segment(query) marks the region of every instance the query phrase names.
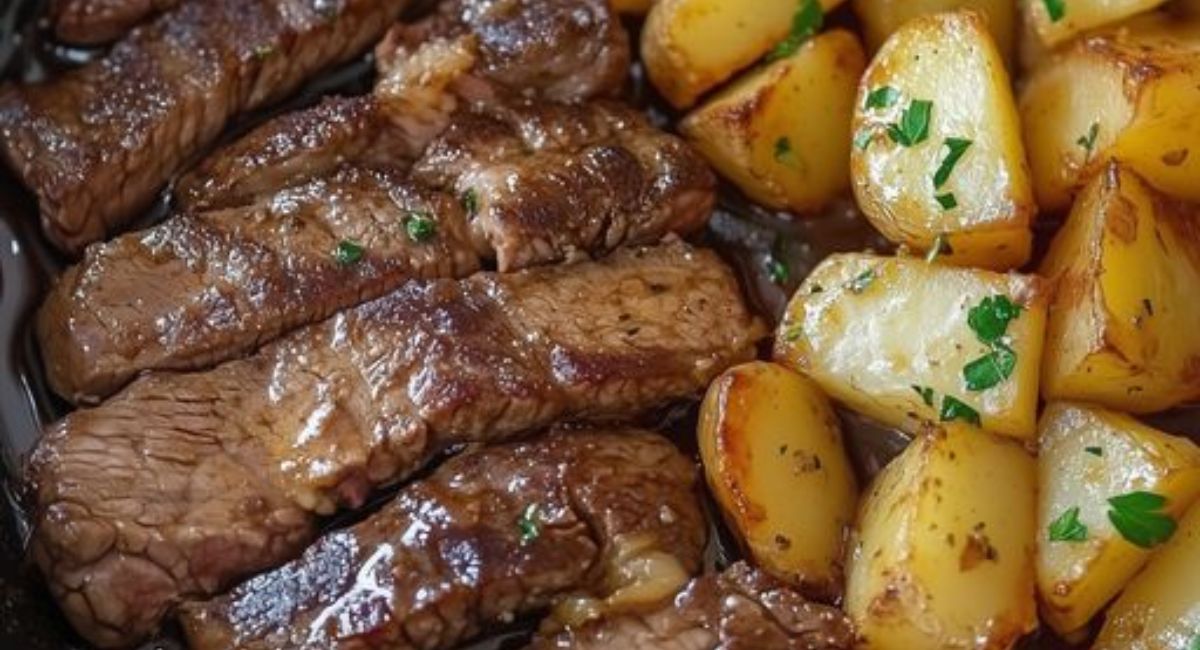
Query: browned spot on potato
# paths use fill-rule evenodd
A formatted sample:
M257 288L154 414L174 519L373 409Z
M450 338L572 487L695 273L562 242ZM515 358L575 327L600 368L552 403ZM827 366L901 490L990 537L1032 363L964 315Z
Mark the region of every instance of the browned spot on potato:
M1106 229L1119 241L1126 244L1136 241L1138 228L1137 207L1129 198L1118 194L1110 204L1109 213L1106 220Z
M1200 355L1192 355L1184 365L1181 380L1186 384L1195 384L1200 383Z
M1187 159L1189 155L1189 149L1183 148L1167 152L1162 155L1161 159L1164 164L1170 166L1178 166L1184 163Z
M997 550L991 545L990 540L984 530L984 525L980 522L967 537L965 545L960 555L959 564L961 571L968 571L974 568L984 561L995 561L997 557Z

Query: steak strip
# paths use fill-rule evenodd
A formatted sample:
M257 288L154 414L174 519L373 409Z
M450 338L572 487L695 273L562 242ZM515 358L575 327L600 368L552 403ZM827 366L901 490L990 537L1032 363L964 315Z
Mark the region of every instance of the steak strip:
M694 464L663 438L643 431L556 433L535 442L493 447L451 459L429 478L406 487L380 511L359 524L324 536L298 559L251 580L213 601L185 605L181 616L191 649L262 650L372 648L404 650L452 648L492 625L544 609L564 594L603 588L605 568L622 546L637 543L640 556L621 559L631 563L653 553L671 558L688 576L699 569L706 531L697 500Z
M557 633L547 634L535 639L528 650L849 650L854 647L855 636L850 621L839 609L807 601L797 591L740 561L721 574L698 577L670 602L649 612L622 614Z
M723 369L751 357L763 327L746 309L731 271L712 253L678 243L620 251L602 261L550 267L506 275L479 274L465 280L411 281L392 293L280 339L252 356L198 374L147 374L98 408L78 410L46 430L27 467L35 503L31 553L72 624L93 643L108 647L130 643L154 631L165 614L182 599L214 595L234 581L292 558L313 538L316 516L362 505L372 489L402 480L444 449L470 442L496 441L564 418L586 420L624 419L668 401L695 394Z
M48 11L49 18L54 27L55 35L58 39L70 43L88 45L102 44L116 40L136 25L157 14L175 7L182 0L51 0Z
M153 201L157 193L187 160L214 141L232 117L281 99L317 72L358 55L377 40L408 4L408 0L208 0L185 3L117 43L105 57L43 84L7 88L0 92L0 151L22 181L36 195L46 235L61 249L74 253L130 220Z
M90 247L81 263L67 270L51 291L38 316L37 331L52 388L72 401L92 403L113 393L143 370L195 369L242 355L293 328L323 319L341 309L381 295L411 278L464 277L479 269L484 259L495 259L503 272L608 251L619 245L653 243L669 233L689 234L705 224L714 199L714 179L702 159L679 139L656 130L632 110L609 104L575 106L517 99L464 111L419 162L411 180L396 165L343 163L329 173L239 207L178 215L155 227ZM345 246L363 259L346 261ZM425 228L412 231L414 219Z

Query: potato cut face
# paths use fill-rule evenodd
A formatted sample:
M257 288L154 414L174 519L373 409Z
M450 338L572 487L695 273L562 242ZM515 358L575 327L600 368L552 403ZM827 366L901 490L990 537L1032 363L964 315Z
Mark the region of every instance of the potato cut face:
M642 33L642 58L650 80L665 98L677 108L688 108L703 94L715 88L741 70L755 63L790 35L795 15L807 0L659 0L650 11ZM821 5L827 12L843 0L820 0Z
M731 529L736 533L754 562L779 578L804 588L806 592L832 599L842 594L844 539L854 517L858 494L854 475L843 446L839 423L827 398L812 381L776 364L757 362L735 367L717 379L711 386L702 407L698 432L699 444L707 481Z
M686 138L702 152L718 171L754 200L772 208L804 213L818 211L833 199L843 195L849 187L850 124L858 81L865 67L865 55L856 37L846 30L833 30L808 41L789 57L749 73L684 119L679 127Z
M1109 513L1115 510L1109 499L1136 492L1149 492L1167 498L1161 510L1146 511L1144 516L1178 518L1200 495L1200 448L1187 439L1171 436L1142 424L1128 416L1092 406L1058 402L1049 404L1040 423L1037 577L1045 620L1062 635L1081 629L1114 596L1144 564L1153 551L1140 545L1150 541L1134 536L1132 543L1114 526Z
M907 22L917 17L961 9L971 9L981 12L986 18L989 29L1006 61L1011 61L1015 40L1017 17L1016 4L1011 0L854 0L853 7L861 22L868 48L872 51L877 50L889 36Z
M1164 4L1167 0L1020 0L1024 19L1031 24L1045 45L1056 46L1079 34L1111 23L1115 23Z
M1036 277L943 266L915 258L892 258L862 254L831 255L814 270L791 300L776 339L775 360L811 376L830 396L881 422L915 434L933 423L955 430L987 431L1023 439L1033 439L1036 427L1037 387L1048 297L1045 283ZM1006 310L1009 317L1002 328L990 318ZM977 328L972 325L972 314L986 326ZM1001 331L1000 338L986 341Z
M1001 270L1019 267L1029 259L1032 239L1030 227L1036 211L1015 105L1007 72L982 16L970 10L920 17L902 26L882 47L860 83L853 128L855 140L851 156L851 180L859 204L872 223L892 241L923 252L945 244L944 262Z
M1153 189L1128 169L1110 165L1084 190L1042 264L1040 273L1059 287L1049 313L1042 380L1043 394L1050 400L1083 400L1134 413L1159 411L1200 397L1200 302L1195 291L1200 284L1200 208L1172 200Z
M1062 212L1069 208L1074 196L1113 159L1140 173L1150 184L1180 199L1200 202L1200 120L1194 119L1194 108L1200 104L1200 21L1180 22L1155 13L1107 31L1088 35L1053 53L1031 76L1020 96L1020 111L1037 201L1043 211Z
M857 528L848 562L846 609L869 647L876 650L911 650L917 648L1006 648L1037 626L1033 579L1035 484L1035 461L1019 444L983 433L934 431L920 436L878 476L860 508Z
M1132 581L1119 598L1107 611L1104 625L1092 650L1158 650L1174 648L1193 649L1200 634L1200 581L1195 578L1200 575L1200 507L1193 506L1184 518L1172 539L1152 557L1144 570Z

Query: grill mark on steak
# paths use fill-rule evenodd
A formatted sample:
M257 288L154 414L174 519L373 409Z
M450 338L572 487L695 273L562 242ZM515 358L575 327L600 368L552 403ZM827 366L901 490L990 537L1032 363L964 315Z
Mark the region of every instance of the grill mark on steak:
M604 260L503 275L479 274L465 280L411 281L393 293L278 340L252 356L195 375L151 374L96 408L76 411L46 431L27 468L36 502L31 553L75 628L96 644L113 647L146 636L179 599L210 595L238 579L291 558L312 538L315 515L361 505L371 488L401 480L441 450L467 442L494 441L565 418L600 420L625 418L672 399L693 395L724 368L752 357L763 327L745 308L732 272L712 253L679 243L619 251Z
M554 634L543 635L535 639L528 650L848 650L855 646L853 628L846 615L837 608L810 602L793 589L740 561L721 574L703 576L694 580L669 603L650 612L622 614Z
M181 615L191 648L198 650L239 647L245 650L376 647L400 650L450 648L476 635L488 625L545 608L565 593L600 588L604 559L626 540L638 539L650 549L671 554L690 574L699 568L706 531L696 498L695 466L662 437L644 432L622 431L557 433L533 442L492 447L452 459L427 479L405 487L384 509L355 526L326 535L292 563L252 579L213 601L185 605ZM537 534L525 536L519 522L533 506Z
M193 369L238 356L283 333L379 295L414 277L462 277L479 269L482 257L495 258L502 272L610 251L619 245L653 243L669 233L686 234L701 228L711 211L716 182L701 157L679 139L656 130L632 110L609 104L565 105L516 98L464 111L418 162L412 180L395 167L365 169L349 162L330 173L235 208L179 215L155 227L90 247L81 263L69 269L53 287L38 317L37 328L52 388L74 402L93 402L114 392L142 370ZM415 214L429 215L438 224L430 242L413 243L405 235L405 222ZM364 262L339 266L332 253L342 239L365 246ZM360 157L372 165L393 149L385 139L382 155L372 146Z
M37 197L45 233L60 248L74 253L123 224L151 203L160 189L187 159L215 140L231 117L280 99L316 72L357 55L373 43L408 4L407 0L209 0L185 3L117 43L105 57L43 84L4 88L0 93L0 141L5 159Z

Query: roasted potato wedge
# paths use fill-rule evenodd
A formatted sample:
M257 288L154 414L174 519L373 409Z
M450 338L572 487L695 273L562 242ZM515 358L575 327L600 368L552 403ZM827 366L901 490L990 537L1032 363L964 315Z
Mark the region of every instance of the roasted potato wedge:
M1121 21L1164 4L1167 0L1020 0L1025 19L1032 25L1044 44L1053 47L1083 32Z
M1059 633L1067 636L1085 627L1091 618L1121 589L1149 558L1152 550L1138 545L1153 541L1134 535L1127 540L1110 519L1115 508L1108 499L1143 490L1167 498L1159 516L1178 518L1200 495L1200 448L1187 439L1171 436L1142 424L1128 416L1091 406L1057 402L1049 404L1040 422L1038 531L1037 579L1044 618Z
M860 86L853 127L855 144L851 156L851 175L855 196L870 221L890 240L922 252L941 245L947 252L942 259L948 263L1004 270L1024 265L1030 255L1032 238L1030 226L1036 210L1009 78L982 14L966 10L920 17L905 24L884 45L868 69Z
M917 258L892 258L861 254L843 254L829 257L806 279L789 304L776 340L775 359L812 377L832 397L881 422L916 434L933 421L951 429L977 431L981 428L1000 434L1032 440L1036 431L1037 385L1049 293L1040 278L931 264ZM1002 328L995 316L1005 316Z
M648 77L664 98L677 108L689 108L702 95L756 62L788 37L799 11L803 11L808 0L659 0L650 11L642 32L641 53ZM819 0L823 9L828 11L843 0Z
M990 30L1006 61L1011 61L1015 40L1017 20L1017 9L1013 0L854 0L853 7L860 20L868 48L872 51L877 50L890 35L911 19L926 15L962 9L974 9L985 15Z
M850 125L857 85L866 65L865 55L856 37L846 30L833 30L809 40L793 54L746 75L682 121L680 131L700 150L718 171L738 185L749 197L771 208L813 213L849 189Z
M756 362L734 367L712 383L702 406L698 430L699 446L709 486L731 529L737 534L751 557L761 568L806 590L835 599L842 591L844 544L847 530L853 520L858 496L854 474L844 449L838 420L824 394L808 379L773 363Z
M1037 626L1034 586L1035 461L1018 443L975 432L937 430L919 437L876 478L860 509L847 566L846 609L864 640L862 647L878 650L905 650L947 648L1008 648Z
M1200 641L1200 559L1200 506L1193 506L1183 519L1171 540L1153 556L1143 571L1133 580L1107 612L1105 624L1091 650L1193 650Z
M1053 53L1030 77L1020 96L1020 111L1037 201L1043 210L1058 212L1068 209L1075 194L1113 158L1126 164L1158 188L1180 199L1200 201L1200 121L1195 110L1200 103L1200 23L1153 14L1113 29L1086 36Z
M1041 266L1040 273L1059 287L1049 312L1046 353L1043 361L1042 392L1049 400L1083 400L1130 412L1155 412L1200 397L1200 299L1200 208L1174 201L1148 186L1138 175L1112 163L1080 195L1064 227L1060 230Z

